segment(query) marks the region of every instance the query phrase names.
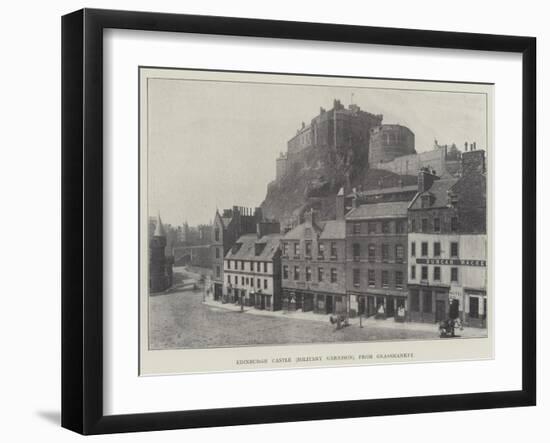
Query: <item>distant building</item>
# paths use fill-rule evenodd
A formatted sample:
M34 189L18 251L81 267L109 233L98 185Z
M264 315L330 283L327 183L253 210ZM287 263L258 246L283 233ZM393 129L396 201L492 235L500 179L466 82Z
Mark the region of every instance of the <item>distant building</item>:
M409 229L409 258L410 264L408 276L409 294L408 316L411 321L436 322L452 317L458 317L468 326L486 327L487 295L486 176L480 173L479 161L483 156L482 151L463 152L463 177L442 179L428 171L420 171L418 194L411 203L408 211Z
M281 234L275 233L264 233L262 227L258 226L257 234L246 234L240 237L227 253L224 260L224 288L223 301L272 311L281 309L281 263L280 242Z
M247 208L235 206L231 209L226 209L220 214L217 210L214 218L212 230L211 246L213 279L214 300L221 299L223 294L224 276L224 257L230 249L241 236L248 233L255 233L257 228L258 222L264 224L265 232L276 233L280 231L279 223L266 220L263 219L261 208Z
M153 233L149 237L149 288L150 292L160 292L165 290L172 286L173 280L172 268L173 260L171 256L166 256L166 248L167 242L166 233L159 214L156 220Z
M415 147L415 140L414 133L408 128L404 126L393 124L385 124L371 128L370 133L369 160L369 165L375 165L381 162L388 162L398 157L410 154L416 154Z

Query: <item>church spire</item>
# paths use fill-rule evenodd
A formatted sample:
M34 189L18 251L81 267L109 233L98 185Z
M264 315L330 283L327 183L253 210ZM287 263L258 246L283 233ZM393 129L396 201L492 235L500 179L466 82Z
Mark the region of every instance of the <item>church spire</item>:
M153 235L156 237L165 237L166 235L161 219L160 215L160 211L159 211L157 216L157 220L154 233Z

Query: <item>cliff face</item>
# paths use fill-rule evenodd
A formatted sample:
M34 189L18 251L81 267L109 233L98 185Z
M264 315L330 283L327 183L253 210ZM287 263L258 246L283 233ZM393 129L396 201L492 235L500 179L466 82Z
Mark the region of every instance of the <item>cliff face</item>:
M366 149L343 149L339 150L319 147L309 147L300 152L289 157L287 171L284 177L269 184L266 197L261 205L264 215L269 218L274 218L281 221L281 228L299 222L306 210L313 208L319 211L321 219L335 219L335 198L338 191L343 186L348 193L354 188L365 190L394 186L400 184L411 184L416 182L416 177L402 176L389 171L368 168L368 157Z

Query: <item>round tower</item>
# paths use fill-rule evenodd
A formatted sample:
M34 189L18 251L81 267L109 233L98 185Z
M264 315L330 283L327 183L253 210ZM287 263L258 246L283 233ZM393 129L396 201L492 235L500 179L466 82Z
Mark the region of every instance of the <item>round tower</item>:
M414 134L409 128L399 125L384 124L371 129L369 149L369 163L370 167L374 167L381 162L387 162L404 155L415 154L415 141Z

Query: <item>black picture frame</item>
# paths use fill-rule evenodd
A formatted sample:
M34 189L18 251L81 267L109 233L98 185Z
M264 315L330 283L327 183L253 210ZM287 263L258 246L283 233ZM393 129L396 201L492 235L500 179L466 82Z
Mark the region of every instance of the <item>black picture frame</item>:
M526 406L536 404L536 38L526 37L416 30L207 16L83 9L64 16L62 20L62 351L62 426L83 434L95 434L326 419ZM377 44L432 48L446 48L517 53L522 55L523 79L522 116L523 199L522 364L522 388L516 391L494 392L300 404L277 405L106 416L103 411L103 297L103 66L103 31L108 28L255 37Z

